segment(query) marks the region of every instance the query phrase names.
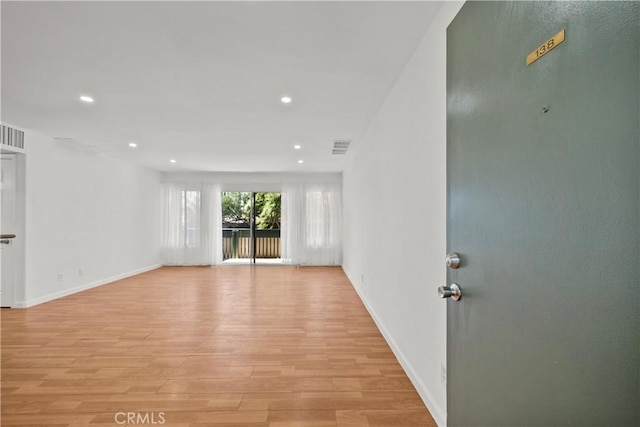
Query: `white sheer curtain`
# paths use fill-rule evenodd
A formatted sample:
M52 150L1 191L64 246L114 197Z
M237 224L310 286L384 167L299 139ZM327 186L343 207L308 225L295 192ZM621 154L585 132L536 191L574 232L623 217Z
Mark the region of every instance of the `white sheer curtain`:
M283 184L281 199L281 257L284 263L291 264L301 264L303 260L303 255L304 243L303 239L304 231L304 192L302 184Z
M218 185L212 184L186 184L168 183L163 185L162 204L162 229L161 238L163 262L166 265L213 265L222 263L222 222L220 189Z
M322 183L318 184L308 183L306 184L291 184L283 185L282 198L281 252L284 263L314 265L340 265L342 261L341 198L340 184Z

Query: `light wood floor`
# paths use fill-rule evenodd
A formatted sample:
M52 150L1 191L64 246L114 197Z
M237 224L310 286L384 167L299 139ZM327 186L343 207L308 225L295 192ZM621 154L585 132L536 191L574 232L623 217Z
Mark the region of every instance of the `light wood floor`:
M436 426L433 420L340 268L316 268L225 266L214 268L163 268L28 309L2 309L2 426L23 425L58 426L116 426L127 417L113 418L120 412L133 412L148 416L146 425L164 420L164 426L248 426L259 427Z

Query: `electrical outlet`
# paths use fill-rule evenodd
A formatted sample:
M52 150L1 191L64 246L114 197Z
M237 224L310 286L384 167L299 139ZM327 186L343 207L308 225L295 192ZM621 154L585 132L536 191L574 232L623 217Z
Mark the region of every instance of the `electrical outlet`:
M63 273L58 273L57 277L58 281L62 281L64 277Z
M84 275L84 271L81 267L78 271L78 273L79 277L83 277Z
M441 364L441 371L440 380L443 385L446 385L447 379L447 370L444 364Z

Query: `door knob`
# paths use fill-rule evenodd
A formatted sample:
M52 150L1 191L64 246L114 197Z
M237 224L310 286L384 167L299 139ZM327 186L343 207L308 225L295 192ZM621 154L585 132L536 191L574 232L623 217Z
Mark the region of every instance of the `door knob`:
M450 298L456 301L460 300L462 296L461 290L458 285L454 283L449 286L442 286L438 288L439 297L443 299Z
M452 269L457 269L460 265L461 259L459 254L455 252L450 252L452 253L447 254L445 260L448 267Z

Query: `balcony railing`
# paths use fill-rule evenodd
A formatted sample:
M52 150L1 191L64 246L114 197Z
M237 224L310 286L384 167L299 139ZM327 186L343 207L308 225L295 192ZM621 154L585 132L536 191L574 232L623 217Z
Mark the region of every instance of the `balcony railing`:
M248 229L223 229L223 259L236 258L251 258L252 245L251 236L251 231ZM280 229L272 230L255 230L256 242L256 258L280 258Z

